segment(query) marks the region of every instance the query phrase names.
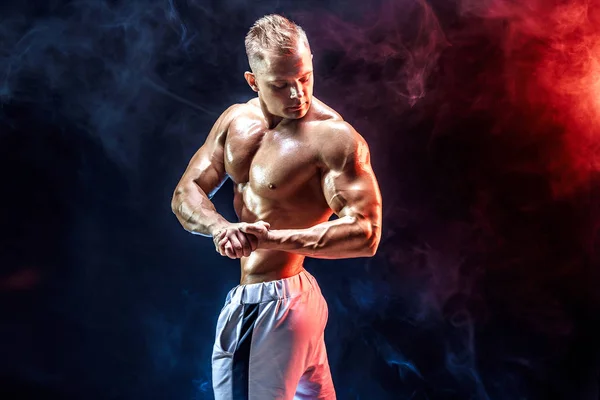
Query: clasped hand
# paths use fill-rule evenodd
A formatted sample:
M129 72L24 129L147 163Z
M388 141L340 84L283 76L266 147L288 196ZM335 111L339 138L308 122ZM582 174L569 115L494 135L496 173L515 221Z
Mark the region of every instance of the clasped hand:
M234 223L230 224L216 232L213 237L213 241L217 252L223 256L226 256L232 259L237 259L243 257L247 257L254 251L267 239L270 226L269 222L258 221L253 223Z

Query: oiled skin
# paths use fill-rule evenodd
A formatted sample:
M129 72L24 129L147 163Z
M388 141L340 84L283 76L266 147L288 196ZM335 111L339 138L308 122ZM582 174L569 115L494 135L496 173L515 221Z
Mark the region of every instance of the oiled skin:
M234 182L234 208L241 222L254 222L260 220L269 222L272 229L308 228L328 220L333 213L326 200L322 188L322 164L319 151L323 138L319 134L319 130L326 130L329 122L341 121L341 117L330 108L313 98L311 110L304 118L274 129L268 129L261 112L257 98L250 101L231 125L225 143L225 170ZM300 271L305 256L284 251L259 249L241 260L243 282L279 279L296 274Z
M294 53L283 56L268 53L257 73L245 72L245 79L258 96L246 103L229 107L215 123L202 147L194 155L175 190L171 206L180 223L188 232L213 237L217 251L222 255L241 259L241 283L246 284L286 278L300 272L305 256L334 259L373 256L377 250L381 233L381 194L371 166L369 149L363 138L335 111L313 96L312 54L307 46L299 42ZM228 176L234 181L234 207L240 222L234 223L227 221L219 214L210 200L211 193L218 189ZM334 212L339 218L329 220Z
M379 242L381 218L381 199L376 180L370 165L368 147L362 138L333 110L314 97L311 107L302 119L286 120L270 129L262 112L258 99L230 107L215 124L204 145L192 159L174 195L173 208L183 226L189 231L210 236L227 222L218 215L207 195L216 190L228 176L234 181L234 208L241 222L265 221L271 224L270 231L287 233L285 244L281 236L241 259L241 283L245 284L280 279L297 274L301 270L305 255L321 258L343 258L373 255ZM356 239L364 231L365 252L356 252ZM328 246L324 237L337 241L337 249L327 252ZM333 213L350 219L327 222ZM296 231L304 234L293 235Z

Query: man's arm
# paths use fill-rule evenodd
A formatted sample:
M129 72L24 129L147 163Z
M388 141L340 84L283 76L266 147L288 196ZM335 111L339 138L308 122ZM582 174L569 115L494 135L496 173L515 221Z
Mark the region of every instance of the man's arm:
M265 238L259 241L259 248L273 249L291 252L317 258L335 259L373 256L379 244L381 234L382 204L380 191L370 163L369 147L362 137L346 122L335 122L329 139L323 147L323 162L324 168L322 182L323 192L330 207L339 218L304 229L270 230ZM241 229L253 234L253 230Z
M227 177L224 164L224 146L228 130L233 119L242 112L244 105L234 105L227 109L215 123L203 145L192 158L187 168L175 189L171 204L172 210L181 224L188 232L204 236L212 236L217 252L222 255L234 259L250 255L256 248L257 242L256 238L242 232L239 228L250 224L242 223L231 223L219 214L210 199L225 181ZM258 222L250 225L260 232L264 232L270 227L268 223Z
M204 236L211 236L228 223L217 211L210 199L214 193L224 182L227 178L224 165L224 145L229 125L238 105L234 105L226 110L215 123L201 148L196 152L175 189L171 204L172 211L187 232Z

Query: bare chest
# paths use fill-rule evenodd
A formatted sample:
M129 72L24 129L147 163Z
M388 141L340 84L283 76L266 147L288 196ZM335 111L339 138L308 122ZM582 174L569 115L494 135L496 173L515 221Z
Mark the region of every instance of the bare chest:
M262 128L244 132L234 131L227 139L225 146L225 163L226 171L236 184L248 184L256 194L264 198L281 199L292 195L298 190L318 178L318 171L315 152L307 141L303 133L280 130L270 130Z

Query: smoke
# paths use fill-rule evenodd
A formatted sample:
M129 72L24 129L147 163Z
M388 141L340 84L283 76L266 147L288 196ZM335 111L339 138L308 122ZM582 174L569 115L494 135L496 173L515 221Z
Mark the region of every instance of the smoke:
M345 116L365 137L375 155L373 163L383 190L385 231L378 257L349 289L354 303L342 302L340 308L367 337L392 327L365 329L365 313L354 319L351 310L370 310L391 324L424 336L432 325L445 332L433 353L445 356L445 371L424 369L426 356L417 353L411 359L426 381L451 382L477 398L513 398L526 395L527 380L544 372L544 360L531 350L525 349L489 354L501 367L492 374L481 352L497 340L490 330L498 316L519 322L527 335L544 334L554 342L569 342L576 328L563 300L561 276L573 277L585 271L593 215L586 213L591 180L598 170L600 93L598 3L590 1L560 2L491 0L490 1L386 1L373 4L372 9L350 19L328 14L319 16L299 14L298 18L308 32L318 68L322 73L315 92ZM403 340L405 332L398 333L375 347L386 349ZM544 348L536 351L561 352Z
M57 217L70 237L68 253L78 267L59 276L61 292L57 326L77 327L94 339L94 346L57 342L57 353L68 347L72 360L100 360L112 368L87 374L81 388L105 388L109 370L125 378L111 384L110 392L171 398L193 391L192 398L210 398L210 367L208 363L215 319L225 290L236 282L238 271L212 254L211 243L183 236L167 206L177 178L223 108L251 97L241 74L246 67L242 38L255 18L277 11L296 19L307 31L315 59L316 95L341 113L367 139L384 200L383 239L377 256L368 260L310 260L332 310L327 334L329 357L340 398L461 398L486 399L549 398L539 382L562 376L559 366L581 327L570 310L587 308L587 295L595 288L586 261L597 241L598 214L590 214L592 178L598 169L599 41L600 18L596 1L559 2L494 0L342 2L315 3L224 1L83 1L26 6L3 13L0 28L0 121L0 137L46 124L61 135L57 151L33 141L27 161L37 159L40 172L59 167L51 161L66 157L59 151L70 144L80 160L65 160L58 173L75 164L79 181L50 185L76 219L72 225ZM36 266L0 279L2 291L21 294L43 286L55 275ZM57 210L23 206L18 212L44 221ZM56 376L84 375L78 363L71 360ZM27 125L14 109L27 108L43 123ZM231 209L229 194L216 194L217 209ZM89 194L73 200L73 185ZM181 288L190 288L198 299L179 295ZM44 361L38 362L36 374L45 375ZM105 354L97 343L116 350ZM99 144L102 156L91 151ZM109 331L115 338L102 342ZM32 198L40 194L27 187Z
M40 19L18 14L4 20L0 29L0 39L3 45L0 61L0 101L5 104L18 102L51 109L101 142L107 153L119 167L138 170L144 138L156 131L154 115L164 113L164 108L169 106L168 100L173 100L182 106L214 117L217 113L190 98L182 89L184 84L194 84L194 76L172 86L183 67L169 65L184 54L190 63L202 56L210 62L219 53L211 46L197 48L197 31L187 28L172 1L158 1L114 2L78 1L60 5L54 4L53 13ZM138 131L147 133L142 135L131 134Z
M571 194L589 181L590 175L599 169L600 134L600 4L594 0L582 0L566 2L554 1L530 1L522 3L505 0L495 0L484 2L460 1L460 10L463 16L482 18L489 27L496 26L504 56L504 67L503 76L510 102L516 107L525 108L534 113L541 113L540 119L527 135L548 134L543 131L561 130L561 134L556 137L562 148L555 151L552 159L546 163L555 195L560 196Z
M598 3L592 0L583 0L563 3L532 0L522 3L505 0L473 1L465 0L437 6L438 10L447 12L451 6L464 23L457 23L448 19L444 30L434 9L425 1L385 1L356 21L345 21L329 13L318 18L298 15L316 39L312 45L318 57L324 53L329 57L321 63L330 64L319 84L321 92L343 100L339 106L348 116L376 115L380 118L395 119L418 102L451 101L470 105L462 109L456 104L446 106L454 110L448 117L441 108L435 117L439 121L433 132L447 132L451 125L445 118L461 119L474 112L493 112L500 123L517 120L515 109L531 116L521 123L532 132L523 133L535 141L538 134L553 135L563 148L554 151L541 161L549 174L555 196L567 195L581 187L598 168L600 105L600 43ZM478 44L484 46L498 46L503 55L489 54L500 64L492 66L492 59L485 60L464 52ZM464 85L470 77L463 75L474 60L491 65L474 72L470 80L479 87L449 87L459 82ZM437 63L445 51L454 58ZM506 130L515 128L498 125L495 130ZM463 62L467 69L460 72L458 62ZM387 117L379 114L380 109L388 111ZM457 50L448 49L454 44Z
M357 22L345 21L332 14L324 14L317 17L313 15L298 13L296 16L315 38L310 44L317 56L317 63L325 63L331 60L320 61L319 58L328 53L333 54L336 61L319 81L317 88L324 93L334 93L344 99L342 106L351 115L357 115L382 107L393 112L396 116L408 106L412 106L426 95L428 78L436 66L439 55L448 44L435 14L426 1L384 1L379 8L372 8Z

